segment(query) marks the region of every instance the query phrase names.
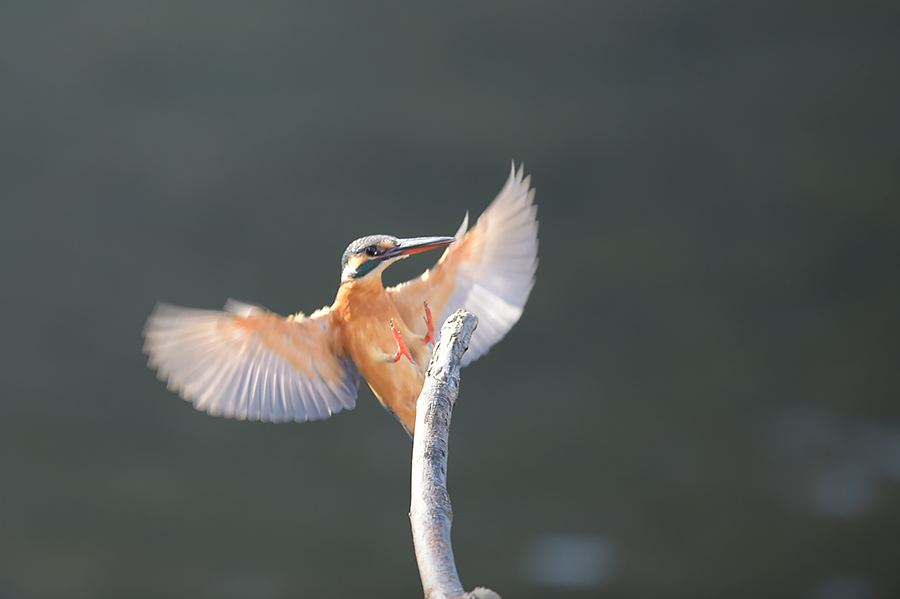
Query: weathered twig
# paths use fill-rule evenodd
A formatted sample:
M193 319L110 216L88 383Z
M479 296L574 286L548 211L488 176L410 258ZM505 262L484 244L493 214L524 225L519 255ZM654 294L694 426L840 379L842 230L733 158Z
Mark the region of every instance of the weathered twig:
M418 399L412 462L412 493L410 513L415 550L426 599L501 599L490 589L476 588L471 594L464 591L455 566L450 537L452 514L451 502L446 487L446 475L449 429L452 408L458 396L460 363L477 323L477 318L464 310L459 310L448 318L441 329L441 339L435 348L422 391Z

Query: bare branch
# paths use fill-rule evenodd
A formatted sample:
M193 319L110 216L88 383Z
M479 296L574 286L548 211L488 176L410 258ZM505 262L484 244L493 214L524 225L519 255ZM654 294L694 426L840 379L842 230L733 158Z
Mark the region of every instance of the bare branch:
M477 588L471 593L465 592L458 576L451 545L450 535L452 509L446 483L449 428L452 408L458 397L460 362L477 324L477 318L464 310L458 310L442 325L440 341L435 348L422 391L418 399L412 462L412 493L410 513L415 550L426 599L500 599L498 595L489 589Z

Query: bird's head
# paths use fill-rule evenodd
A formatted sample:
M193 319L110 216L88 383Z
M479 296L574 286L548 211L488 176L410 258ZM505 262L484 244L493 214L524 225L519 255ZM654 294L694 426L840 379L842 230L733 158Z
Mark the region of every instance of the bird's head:
M342 282L359 279L372 275L379 274L391 263L413 254L448 245L454 241L455 237L438 237L398 238L386 235L373 235L358 239L351 243L344 252L342 259Z

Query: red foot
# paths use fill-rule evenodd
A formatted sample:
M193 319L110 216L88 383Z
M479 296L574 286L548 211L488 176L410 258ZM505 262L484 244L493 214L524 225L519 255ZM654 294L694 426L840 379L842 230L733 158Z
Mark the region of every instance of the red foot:
M427 302L424 302L425 317L424 318L427 328L427 333L423 339L423 342L427 344L430 343L435 343L435 339L434 334L435 330L433 321L432 314L428 306Z
M407 348L401 333L394 325L393 319L390 322L391 331L397 343L397 352L390 358L395 362L399 361L402 356L406 356L412 363L412 358Z

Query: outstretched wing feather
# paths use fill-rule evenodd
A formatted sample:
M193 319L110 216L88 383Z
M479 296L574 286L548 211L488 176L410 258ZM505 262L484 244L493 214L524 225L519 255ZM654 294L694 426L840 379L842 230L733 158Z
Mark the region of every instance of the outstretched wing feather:
M418 278L389 289L404 320L414 331L424 333L425 328L422 322L423 302L428 302L438 328L450 314L460 308L465 308L478 316L479 322L462 363L466 365L484 354L507 333L520 317L534 284L538 250L536 208L534 204L534 190L530 188L530 177L524 176L523 166L516 170L513 164L509 177L501 191L471 229L467 231L468 215L456 235L457 240L449 245L435 267Z
M342 358L337 334L329 324L327 308L310 317L300 316L285 318L254 306L229 301L225 311L199 310L159 304L150 317L144 330L144 351L149 354L149 365L158 370L158 376L199 410L231 418L279 422L323 419L343 409L353 409L359 381L356 367L349 358Z

